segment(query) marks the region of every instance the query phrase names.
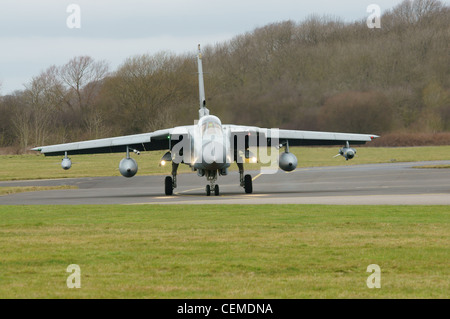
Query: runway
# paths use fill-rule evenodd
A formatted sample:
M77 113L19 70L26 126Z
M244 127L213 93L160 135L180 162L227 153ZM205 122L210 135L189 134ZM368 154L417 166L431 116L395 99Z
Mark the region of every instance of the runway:
M165 196L164 191L164 176L136 176L129 179L122 177L100 177L69 179L0 182L0 186L43 186L76 185L78 189L29 192L0 196L0 205L42 205L47 204L56 205L67 204L71 205L88 204L291 204L380 205L450 205L450 169L419 169L412 166L431 165L449 165L450 161L441 161L437 162L421 162L377 164L300 168L290 173L279 171L275 174L262 174L258 171L249 172L253 178L253 194L246 194L239 184L239 174L231 171L228 176L219 176L220 196L206 197L205 192L206 179L198 177L195 173L178 175L178 185L173 196Z

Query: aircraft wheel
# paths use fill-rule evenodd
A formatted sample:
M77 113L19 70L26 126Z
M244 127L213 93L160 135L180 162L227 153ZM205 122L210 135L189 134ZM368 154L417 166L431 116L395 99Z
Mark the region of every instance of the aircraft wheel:
M169 196L173 194L173 181L171 176L166 176L165 181L165 194Z
M219 185L215 185L214 190L215 196L218 196L219 194Z
M206 185L206 195L209 196L211 195L211 189L210 185Z
M252 185L252 180L251 175L245 175L244 178L244 185L245 191L247 194L251 194L253 190Z

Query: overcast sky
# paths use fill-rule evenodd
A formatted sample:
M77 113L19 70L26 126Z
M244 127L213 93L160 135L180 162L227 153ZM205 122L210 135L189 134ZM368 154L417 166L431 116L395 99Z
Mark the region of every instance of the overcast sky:
M370 14L365 11L370 4L378 4L383 12L400 3L401 0L252 0L105 0L0 0L0 79L2 83L0 94L5 95L17 90L25 89L23 85L51 65L62 65L77 55L88 55L97 60L107 60L114 71L129 56L166 50L177 53L194 52L198 43L203 45L221 42L266 24L290 19L298 22L312 14L337 16L348 22L366 18ZM80 19L81 27L70 29L67 25L67 20L71 13L66 11L70 4L77 4L80 9Z

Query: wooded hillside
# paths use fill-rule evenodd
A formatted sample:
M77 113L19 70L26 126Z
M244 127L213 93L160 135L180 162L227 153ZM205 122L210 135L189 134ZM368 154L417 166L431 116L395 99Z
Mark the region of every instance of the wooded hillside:
M206 95L208 108L225 123L296 129L386 134L436 133L450 132L450 7L437 0L405 1L382 16L380 29L368 29L365 18L353 23L345 23L337 18L312 16L302 22L286 21L274 23L235 37L229 41L203 47ZM181 55L162 52L151 56L139 54L125 60L117 70L110 70L108 64L85 56L75 57L63 66L52 66L29 81L23 90L0 98L0 147L13 146L24 150L33 146L151 131L176 125L188 125L198 118L198 94L195 51Z

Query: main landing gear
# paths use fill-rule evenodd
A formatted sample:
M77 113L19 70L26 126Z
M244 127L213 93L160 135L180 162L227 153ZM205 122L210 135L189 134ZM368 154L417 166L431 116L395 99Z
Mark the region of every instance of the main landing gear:
M166 176L165 181L165 193L168 197L169 196L173 194L173 188L174 190L177 186L176 178L178 166L179 164L172 162L172 176Z
M245 189L245 193L250 194L252 193L253 189L252 184L252 180L251 175L247 174L248 175L244 175L244 170L243 163L237 163L239 169L240 177L240 186L244 188Z

